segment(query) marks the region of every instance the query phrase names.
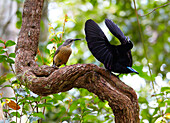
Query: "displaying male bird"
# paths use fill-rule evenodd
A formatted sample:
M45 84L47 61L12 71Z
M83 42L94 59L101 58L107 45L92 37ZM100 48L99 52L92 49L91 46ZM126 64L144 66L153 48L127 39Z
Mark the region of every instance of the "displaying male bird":
M109 29L112 34L120 40L121 44L122 45L111 45L108 40L104 33L101 29L93 20L90 19L86 21L85 25L85 29L86 39L89 49L92 53L95 58L104 64L105 68L110 71L118 73L137 73L138 75L138 72L132 68L132 59L131 50L133 46L132 42L127 38L115 23L108 19L105 19L105 23L106 25Z
M68 62L69 56L70 56L72 52L71 45L74 41L78 40L82 40L80 39L68 39L60 46L59 46L54 55L53 60L53 66L55 69L56 65L58 67L62 65L63 63L66 67L67 60Z

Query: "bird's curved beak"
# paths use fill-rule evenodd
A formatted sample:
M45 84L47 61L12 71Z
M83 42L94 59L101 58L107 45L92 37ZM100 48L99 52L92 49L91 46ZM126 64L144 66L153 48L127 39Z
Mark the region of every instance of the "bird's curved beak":
M73 41L81 40L83 39L73 39Z

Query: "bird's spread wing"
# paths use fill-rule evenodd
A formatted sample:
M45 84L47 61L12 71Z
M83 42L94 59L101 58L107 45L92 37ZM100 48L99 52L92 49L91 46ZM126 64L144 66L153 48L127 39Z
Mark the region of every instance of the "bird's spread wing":
M127 40L126 41L126 37L117 25L112 21L108 19L105 19L105 23L106 25L109 29L112 34L120 40L121 44L125 44Z
M113 54L112 53L114 50L114 48L112 52L109 50L109 46L110 48L111 46L107 38L101 29L94 21L90 19L91 20L87 20L85 24L85 30L86 38L88 45L89 48L95 58L104 64L107 69L111 69L112 64L115 62L113 58Z
M120 40L121 44L126 44L128 40L127 41L126 37L117 25L112 21L108 19L105 19L105 23L109 29L112 34ZM132 65L132 57L130 49L133 47L133 43L131 47L131 48L126 47L124 48L122 47L121 51L124 51L125 49L129 49L129 51L126 51L126 55L122 57L127 60L123 62L121 62L121 63L126 66L126 65L131 67Z

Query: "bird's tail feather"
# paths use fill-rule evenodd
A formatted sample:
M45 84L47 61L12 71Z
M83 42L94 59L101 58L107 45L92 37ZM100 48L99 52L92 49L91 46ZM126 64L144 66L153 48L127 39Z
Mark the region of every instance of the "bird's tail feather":
M137 71L130 67L126 67L133 72L134 73L140 74L137 72Z

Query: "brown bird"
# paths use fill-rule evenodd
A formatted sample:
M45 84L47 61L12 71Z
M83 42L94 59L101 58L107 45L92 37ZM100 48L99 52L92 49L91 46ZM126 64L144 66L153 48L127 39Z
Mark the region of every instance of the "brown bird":
M80 40L82 39L68 39L60 46L59 46L54 55L53 60L53 66L55 69L56 65L58 67L62 65L63 63L66 67L66 64L72 52L71 45L73 42L73 41Z

